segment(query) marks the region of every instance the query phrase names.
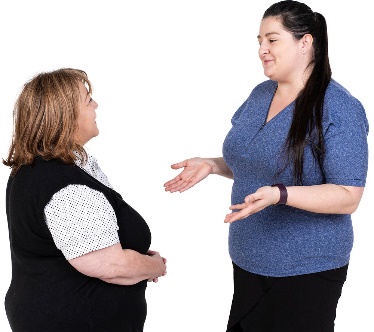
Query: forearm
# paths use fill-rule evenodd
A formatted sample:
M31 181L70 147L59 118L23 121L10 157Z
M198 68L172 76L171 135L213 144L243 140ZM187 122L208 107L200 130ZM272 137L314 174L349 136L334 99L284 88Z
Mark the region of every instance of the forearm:
M288 196L287 205L304 210L317 213L336 214L352 214L357 209L363 193L364 188L362 187L343 186L332 184L321 184L323 185L305 186L293 186L287 187Z
M160 268L160 262L153 257L148 255L144 255L132 250L126 249L117 261L112 261L110 265L106 269L102 271L102 276L98 277L106 282L127 285L135 284L143 280L150 279L161 276L162 274L162 268Z
M128 286L133 285L141 281L145 280L146 279L141 279L136 281L134 280L129 280L128 278L124 278L119 277L115 278L98 278L107 283L119 285L124 286Z
M330 184L321 184L323 185L305 186L292 186L286 187L288 195L286 205L310 212L328 214L351 214L357 209L363 193L364 187L345 186ZM280 191L278 187L274 186L265 186L259 188L257 191L245 197L244 202L229 206L233 212L226 215L225 222L231 223L245 218L266 208L271 205L278 204L280 197Z
M78 271L88 276L100 279L106 282L124 285L130 285L135 284L142 280L156 278L164 274L166 268L161 258L141 254L135 251L128 249L123 250L119 244L116 245L95 251L68 261L78 270Z
M218 175L231 179L233 179L233 174L232 172L225 162L223 158L224 157L218 157L216 158L206 158L208 161L212 166L212 173L210 174L214 174Z

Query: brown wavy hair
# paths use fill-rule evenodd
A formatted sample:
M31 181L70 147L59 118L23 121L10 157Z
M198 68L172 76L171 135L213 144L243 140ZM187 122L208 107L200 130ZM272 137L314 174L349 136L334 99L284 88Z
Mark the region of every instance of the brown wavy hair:
M82 162L86 161L87 155L83 147L76 141L77 125L77 120L80 110L81 101L79 87L79 82L84 83L88 90L88 94L92 95L92 87L86 73L82 70L69 68L63 68L55 71L41 73L35 76L25 84L15 104L13 115L13 132L12 141L7 159L3 160L3 164L11 168L13 177L23 165L32 164L35 157L39 156L46 160L59 159L66 163L72 164L78 157Z

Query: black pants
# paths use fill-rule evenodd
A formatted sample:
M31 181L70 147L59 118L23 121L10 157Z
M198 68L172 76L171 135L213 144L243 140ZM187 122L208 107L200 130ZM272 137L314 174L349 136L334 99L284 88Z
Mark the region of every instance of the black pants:
M348 265L337 269L317 273L288 277L267 277L254 274L246 271L234 264L234 292L229 320L226 332L334 332L334 322L336 315L336 309L347 274Z

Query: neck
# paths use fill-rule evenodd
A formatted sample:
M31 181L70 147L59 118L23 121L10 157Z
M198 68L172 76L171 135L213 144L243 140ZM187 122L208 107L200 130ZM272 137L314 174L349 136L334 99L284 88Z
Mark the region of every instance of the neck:
M277 97L281 98L282 99L295 100L299 93L304 87L304 85L302 84L294 84L278 83L278 86L276 92Z
M301 72L299 72L294 75L287 80L278 82L278 87L276 92L278 96L283 98L284 97L296 99L300 91L304 88L307 81L310 76L311 73L313 68L312 66L307 67Z

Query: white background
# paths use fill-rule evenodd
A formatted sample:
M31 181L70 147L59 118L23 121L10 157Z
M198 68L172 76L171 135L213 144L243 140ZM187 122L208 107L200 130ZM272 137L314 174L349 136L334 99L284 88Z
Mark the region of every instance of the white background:
M273 1L223 0L96 1L0 0L1 51L0 56L0 157L6 158L11 138L13 105L22 85L36 73L67 67L85 69L94 87L94 98L99 104L97 121L101 134L87 144L88 151L96 157L112 183L128 203L141 213L150 226L153 237L151 248L158 251L168 259L168 275L155 284L148 284L147 295L149 313L145 325L145 332L225 331L232 295L232 269L227 250L228 225L222 223L230 202L231 180L210 176L198 186L182 194L165 193L162 184L178 174L169 165L192 156L220 157L223 140L230 127L231 116L247 97L254 86L265 79L257 53L258 46L256 37L263 12ZM353 5L319 0L308 2L312 9L321 13L327 18L333 77L362 102L370 122L374 124L372 88L373 65L371 47L372 16L364 0L356 0ZM373 194L373 174L369 172L366 190L359 209L354 215L355 240L348 276L337 311L336 331L374 331L372 300L374 293L371 277L373 273L373 222L369 199ZM5 206L5 190L9 169L0 165L0 254L1 262L0 298L3 302L11 278L10 256ZM10 331L2 303L0 309L0 331ZM372 133L368 142L373 147Z

